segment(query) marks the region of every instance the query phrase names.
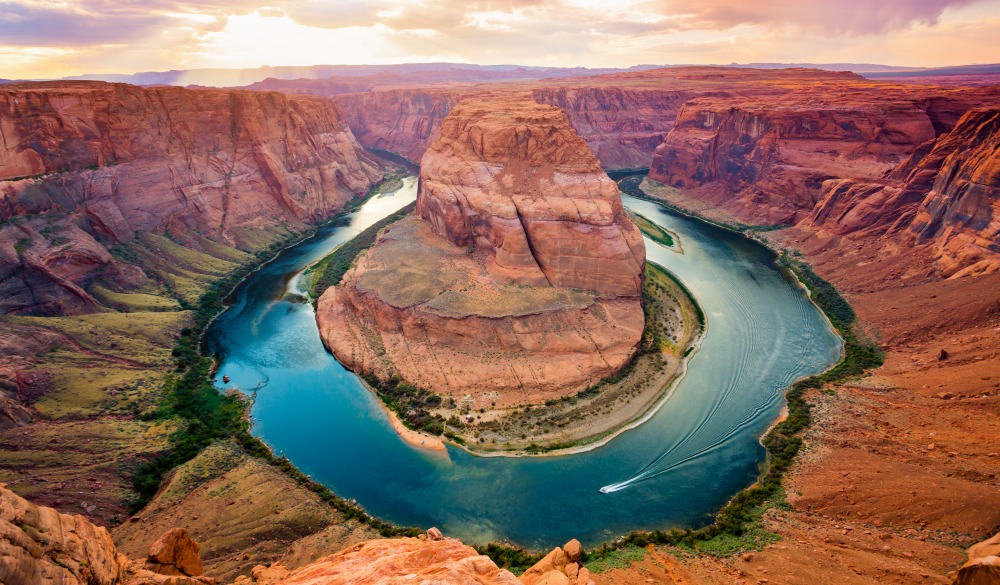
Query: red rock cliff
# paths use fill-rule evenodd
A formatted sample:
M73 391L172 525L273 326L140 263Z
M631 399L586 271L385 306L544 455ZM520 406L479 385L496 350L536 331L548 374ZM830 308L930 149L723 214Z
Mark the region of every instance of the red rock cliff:
M361 256L341 284L324 292L318 303L317 317L323 342L347 367L385 379L396 375L411 383L460 398L475 391L493 392L498 407L539 402L578 391L621 369L635 353L644 324L640 295L645 253L641 235L623 211L617 188L558 109L508 95L460 103L443 123L439 138L423 157L416 214L389 227L371 249Z
M558 108L498 97L461 103L442 124L441 136L422 158L420 187L417 199L417 214L431 224L436 232L458 246L473 246L490 254L487 270L498 281L525 285L576 288L604 294L639 296L645 256L641 235L624 211L617 187L602 171L598 162Z
M898 237L904 244L929 245L943 275L987 273L1000 269L1000 160L1000 109L973 109L965 114L952 131L922 145L905 161L880 181L831 180L823 183L823 198L812 214L798 228L822 234L859 237L885 234Z
M93 304L81 287L99 272L115 263L103 245L130 241L138 230L155 231L169 227L176 231L197 233L240 247L246 246L239 236L244 228L299 227L330 215L381 176L379 165L357 143L337 106L323 98L248 91L142 88L120 84L62 82L6 85L0 88L0 220L24 219L0 228L0 291L4 292L0 311L38 310L55 313L79 310ZM55 242L44 234L61 232Z
M502 84L456 85L419 88L413 79L409 88L382 88L371 92L335 96L336 100L343 105L352 129L363 144L396 152L416 161L437 137L439 123L459 100L488 92L506 91L513 93L529 91L536 102L559 107L607 170L649 167L654 151L673 126L676 114L684 102L697 96L755 95L765 91L789 91L808 84L856 84L865 80L853 73L820 71L808 69L764 70L716 67L678 67L589 77ZM313 82L295 81L284 87L284 91L312 91Z
M808 216L820 198L823 181L834 178L873 179L883 176L927 141L952 128L962 112L993 95L995 89L951 90L851 83L844 85L804 86L794 90L765 88L757 95L706 97L690 100L680 109L675 126L655 152L649 177L654 180L679 189L750 224L792 224Z

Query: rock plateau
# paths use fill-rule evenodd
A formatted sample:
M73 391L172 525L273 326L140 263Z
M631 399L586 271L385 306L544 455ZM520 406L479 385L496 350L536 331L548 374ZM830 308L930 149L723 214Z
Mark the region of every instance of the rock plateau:
M390 226L336 287L327 291L319 301L317 315L324 344L348 367L384 380L394 376L433 391L458 397L475 392L493 393L497 406L539 402L580 390L618 371L633 357L645 323L640 299L645 252L641 236L623 209L616 185L602 172L599 163L559 110L519 96L463 101L443 122L440 137L422 159L416 215Z

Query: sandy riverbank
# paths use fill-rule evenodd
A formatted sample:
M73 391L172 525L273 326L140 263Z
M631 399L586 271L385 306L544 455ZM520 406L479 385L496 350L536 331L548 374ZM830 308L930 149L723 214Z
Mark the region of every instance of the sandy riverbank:
M469 413L477 419L460 431L465 444L458 446L475 455L508 457L569 454L591 450L604 444L620 434L645 422L662 406L686 371L687 362L699 347L705 328L701 321L701 312L693 298L666 270L650 263L646 285L647 302L655 303L651 313L657 317L648 324L644 342L657 345L659 350L641 352L621 377L607 381L596 388L577 395L524 408L487 409ZM446 418L451 412L443 410L439 414ZM585 419L586 425L578 424Z
M417 447L433 451L446 452L445 442L439 437L407 428L397 414L383 407L383 409L386 413L392 426L396 433L401 439L410 444Z

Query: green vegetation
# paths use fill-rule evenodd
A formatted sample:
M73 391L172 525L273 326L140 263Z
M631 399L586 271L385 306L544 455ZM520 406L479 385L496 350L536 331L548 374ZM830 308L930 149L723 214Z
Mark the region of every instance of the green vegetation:
M600 573L615 569L624 569L629 567L632 563L640 561L644 559L648 553L646 549L632 545L611 551L599 558L595 558L591 554L589 559L585 559L588 570L593 573Z
M122 293L113 291L98 285L93 285L89 291L96 299L106 306L125 312L131 313L135 312L176 311L180 309L180 304L173 299L159 295L143 293Z
M811 407L805 396L807 392L857 376L883 363L884 355L876 345L858 335L854 328L856 317L854 311L834 286L820 277L805 263L782 254L778 264L791 271L809 290L813 301L827 316L844 341L843 358L827 371L795 382L786 394L788 417L776 425L762 440L768 456L766 470L755 485L737 494L717 515L713 524L696 530L635 531L590 553L590 558L600 560L625 547L653 544L679 546L710 554L725 556L744 550L758 550L778 537L767 532L762 523L764 511L781 505L783 494L781 481L803 444L802 433L811 422Z
M519 575L542 559L545 555L537 554L533 554L521 548L507 544L501 543L490 543L490 544L473 547L481 554L488 556L501 568L507 569L516 575Z
M412 203L379 221L363 231L350 241L344 243L333 252L314 266L311 272L315 274L311 288L311 295L315 303L327 288L337 285L353 264L358 255L372 246L381 230L415 210L415 203Z
M633 222L640 230L644 234L654 241L666 247L674 247L674 240L671 234L644 216L638 213L630 211L628 215L632 218Z
M436 408L442 404L442 397L432 392L404 382L395 376L384 383L371 374L363 376L369 386L375 389L376 393L385 406L397 414L407 427L416 430L422 431L435 435L445 434L445 421L440 414L430 415L428 408ZM450 423L456 426L461 424L457 420Z
M173 421L179 426L168 438L167 447L160 455L139 465L133 472L133 485L138 497L132 502L133 510L142 509L157 492L166 473L192 459L211 445L221 440L234 440L245 452L274 466L313 492L347 518L367 524L385 536L414 536L420 533L419 529L396 526L371 516L357 505L339 498L323 485L314 482L283 457L276 457L264 443L249 433L250 424L246 417L247 403L239 392L221 393L212 385L213 359L202 354L200 346L201 338L214 317L223 310L225 297L263 262L272 257L281 248L302 238L302 234L294 234L286 241L275 240L222 277L212 280L191 308L191 326L182 329L172 351L176 370L167 380L158 406L142 418L149 420ZM175 245L164 237L147 239L176 260L204 268L223 270L228 263ZM118 254L130 255L136 253L136 248L116 250ZM344 208L346 214L362 204L362 200ZM330 222L343 217L343 212ZM378 191L369 190L369 196Z

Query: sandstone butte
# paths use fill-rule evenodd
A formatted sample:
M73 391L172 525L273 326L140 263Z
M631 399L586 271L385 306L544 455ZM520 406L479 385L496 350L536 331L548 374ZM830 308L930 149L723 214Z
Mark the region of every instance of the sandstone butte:
M141 269L111 255L109 248L135 239L140 232L166 232L196 249L212 246L203 237L245 250L254 250L261 230L300 230L331 215L382 176L381 166L357 143L337 105L323 98L236 90L192 90L173 87L149 88L94 82L11 83L0 88L0 226L0 312L69 313L92 312L101 306L85 289L93 280L104 278L121 291L141 287L147 276Z
M635 354L645 322L640 297L646 251L640 234L623 209L618 190L561 111L520 96L503 96L459 103L442 123L440 137L422 158L416 214L389 227L370 250L361 256L339 286L326 291L318 302L317 317L323 342L346 367L384 379L394 376L436 392L457 397L478 392L492 393L498 407L539 402L580 390L620 370Z
M0 583L12 585L216 585L217 579L204 575L199 553L200 547L182 527L169 530L151 544L146 560L132 560L119 551L106 528L96 526L80 515L62 514L51 508L34 505L0 485ZM578 541L572 540L563 547L557 547L519 578L455 539L445 537L434 527L418 538L385 539L362 542L301 567L287 568L279 562L252 568L250 576L238 576L233 585L432 585L596 585L588 570L580 564L582 550Z

